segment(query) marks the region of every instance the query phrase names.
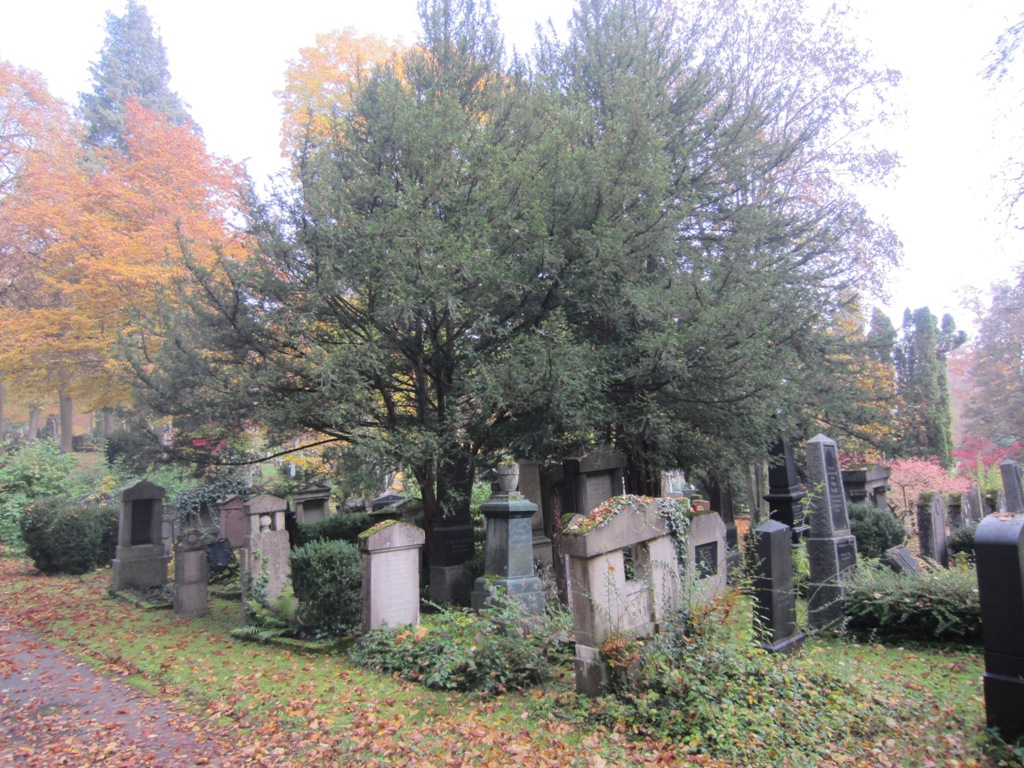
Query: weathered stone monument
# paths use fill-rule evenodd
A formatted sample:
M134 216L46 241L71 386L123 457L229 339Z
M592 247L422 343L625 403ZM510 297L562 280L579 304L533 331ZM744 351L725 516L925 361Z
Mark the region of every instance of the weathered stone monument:
M842 620L845 591L842 574L857 563L856 538L851 534L845 495L839 467L837 444L822 433L806 442L808 479L813 491L810 516L810 534L806 542L810 573L808 588L808 619L810 626L818 628L831 627Z
M164 586L168 579L168 566L170 559L163 542L163 500L166 492L161 486L142 480L120 491L122 506L119 518L118 544L112 566L110 591L115 592L128 588L145 589Z
M175 548L175 591L173 603L174 613L179 616L188 617L206 616L208 612L208 580L209 572L206 547L202 534L197 530L190 530L180 538Z
M612 453L596 453L565 460L562 465L563 479L563 495L561 511L562 515L586 514L600 505L608 499L622 495L624 490L623 477L623 469L626 463L624 455Z
M533 542L533 558L543 566L551 566L553 562L552 533L550 524L546 521L543 506L543 492L541 480L541 467L537 462L518 461L519 483L518 489L526 499L536 505L537 509L531 521Z
M471 595L471 606L479 612L491 598L492 590L499 589L507 596L520 602L529 614L538 614L545 610L541 580L535 575L533 557L533 532L532 521L538 507L513 489L496 493L480 507L486 520L485 575L476 580Z
M1022 485L1022 471L1018 462L1007 458L1000 465L1000 471L1002 479L1005 508L1001 506L999 511L1011 514L1024 514L1024 485Z
M793 578L793 560L790 528L779 522L771 519L754 530L754 553L756 560L753 583L754 593L754 631L761 647L773 653L789 653L799 648L805 636L796 629L796 595Z
M324 519L332 514L330 503L331 490L328 486L317 485L304 488L291 494L297 522L302 523L314 523Z
M949 493L946 504L948 523L950 532L958 531L964 527L963 502L964 494L956 493Z
M868 464L842 471L842 481L849 503L865 503L882 510L888 509L887 503L888 481L891 475L891 469L886 466L875 464Z
M563 533L563 547L569 561L569 590L576 648L575 667L577 692L598 696L606 690L609 671L601 658L600 649L603 642L614 635L629 637L651 635L668 614L680 607L683 591L677 554L669 526L658 505L667 501L625 496L612 499L585 516L576 519Z
M284 499L264 494L253 497L243 506L249 523L249 531L241 560L242 570L243 602L248 596L248 589L253 581L263 581L266 597L272 600L280 597L285 587L290 584L290 567L289 560L290 546L288 533L285 527L285 515L287 504Z
M768 503L770 518L784 524L790 529L794 544L799 542L807 532L803 502L806 493L801 486L797 469L789 441L782 439L775 444L770 452L772 458L768 470L769 493L765 494L763 498Z
M452 514L436 520L430 535L429 548L429 592L431 600L438 603L456 602L464 604L469 602L472 578L466 571L465 564L473 555L475 546L473 522L467 504ZM457 475L466 477L465 493L469 494L471 489L468 477L468 460L461 458L454 459L461 467Z
M998 730L1004 740L1012 742L1024 735L1024 515L989 515L980 523L975 536L975 549L985 657L985 672L983 678L987 725Z
M708 492L710 507L719 513L726 528L726 547L727 571L731 575L742 564L742 554L739 548L738 532L735 520L734 499L732 487L728 479L712 476L708 484Z
M949 563L947 543L947 510L941 494L937 493L923 493L917 503L917 521L921 555L947 568Z
M968 527L980 521L985 515L984 506L984 502L980 488L974 487L962 496L962 519L964 527Z
M364 633L383 625L396 626L419 623L420 594L420 551L426 538L422 529L397 521L391 520L379 523L359 536L359 546L362 556L362 629Z
M897 546L886 550L880 560L896 573L900 574L907 573L916 573L921 571L919 562L909 550L901 546Z
M687 554L685 579L692 592L691 599L703 601L716 597L727 589L727 568L726 527L720 515L716 512L711 510L709 502L704 502L707 507L691 517L686 539Z
M233 548L242 547L249 532L249 523L244 510L245 501L241 496L233 495L218 502L220 517L218 532L220 538L227 540Z

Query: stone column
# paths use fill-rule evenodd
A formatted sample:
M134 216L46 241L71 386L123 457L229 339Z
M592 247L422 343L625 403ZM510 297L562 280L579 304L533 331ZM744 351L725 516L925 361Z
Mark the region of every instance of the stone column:
M180 538L175 549L175 577L174 614L188 618L208 615L208 566L205 543L199 531L191 530Z
M495 494L480 509L486 519L485 575L476 580L471 595L471 603L474 610L480 611L491 598L491 591L496 588L503 590L506 596L516 599L532 614L539 614L545 609L541 581L534 573L532 520L538 509L537 505L527 500L516 492Z
M793 561L790 529L782 523L772 520L754 530L754 550L756 559L754 582L754 628L760 647L775 653L789 653L799 648L805 636L796 629L796 595L793 579Z
M987 725L998 730L1005 741L1012 742L1024 735L1024 595L1024 515L989 515L980 523L975 536L975 549L985 657L985 672L983 678Z
M362 556L362 629L364 633L382 625L395 626L418 624L420 603L420 552L425 540L425 534L420 528L397 521L383 521L360 535L359 546Z
M842 573L857 563L856 538L851 534L845 495L842 484L836 443L824 435L820 434L806 443L809 485L813 488L810 516L810 535L806 542L811 576L808 588L808 620L811 626L818 628L830 627L842 621L845 590L842 580Z

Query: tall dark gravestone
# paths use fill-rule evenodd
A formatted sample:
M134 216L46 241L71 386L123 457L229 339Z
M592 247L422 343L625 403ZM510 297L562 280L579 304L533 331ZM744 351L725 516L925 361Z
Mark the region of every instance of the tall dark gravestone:
M1011 514L1024 514L1024 486L1022 486L1022 474L1020 465L1016 461L1008 459L1002 462L1000 466L1005 504L1005 510L999 510Z
M770 451L772 459L769 465L768 473L769 493L762 498L769 504L770 518L785 525L791 529L793 542L798 543L808 530L805 520L803 501L806 493L801 486L791 446L788 440L782 439Z
M439 603L456 602L463 605L469 602L471 579L464 564L473 557L475 545L473 524L468 503L460 506L455 513L437 520L431 532L428 544L429 554L429 594L432 601ZM455 474L465 482L464 492L469 496L471 489L468 473L468 461L459 458L460 471Z
M845 589L842 579L842 573L854 566L857 560L856 539L851 533L838 456L837 443L820 434L806 442L808 478L810 486L813 490L810 507L810 534L806 542L810 573L808 588L808 620L811 626L821 628L833 626L842 620Z
M754 631L761 647L775 653L789 653L799 648L805 636L796 629L796 595L793 578L793 561L790 529L782 523L772 520L759 526L754 532L754 549L757 560L754 573Z
M987 517L979 524L974 540L985 657L985 672L983 678L987 725L999 731L1004 740L1011 742L1024 735L1024 516L995 514Z
M937 493L922 494L918 501L917 508L917 521L921 556L929 559L945 567L949 566L948 547L948 535L947 510L941 494Z

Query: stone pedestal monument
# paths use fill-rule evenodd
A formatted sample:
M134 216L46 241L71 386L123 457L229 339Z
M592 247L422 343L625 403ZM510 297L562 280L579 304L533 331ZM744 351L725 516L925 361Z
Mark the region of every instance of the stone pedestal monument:
M808 478L812 492L810 508L810 534L806 542L810 573L808 589L808 620L810 625L817 628L830 627L842 621L845 590L842 580L842 573L857 563L856 538L851 534L845 495L839 466L837 444L822 433L806 442Z
M111 592L129 588L146 589L165 586L168 579L168 566L170 559L163 542L163 503L165 489L144 479L121 490L122 507L119 518L118 543L112 565Z
M175 615L186 617L196 617L208 615L208 577L209 571L206 547L202 534L197 530L191 530L180 538L175 549L175 592L173 606Z
M516 599L532 614L539 614L545 609L541 581L534 573L533 548L534 537L532 520L539 507L514 490L496 493L480 507L486 521L485 575L476 580L471 595L471 604L474 610L480 611L491 598L493 590L500 589L506 596Z

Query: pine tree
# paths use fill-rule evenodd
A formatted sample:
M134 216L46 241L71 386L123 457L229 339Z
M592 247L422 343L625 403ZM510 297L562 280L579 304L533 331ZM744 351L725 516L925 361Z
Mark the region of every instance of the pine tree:
M154 29L147 8L134 0L128 0L125 15L117 16L108 12L106 19L107 36L98 61L90 65L93 81L93 92L80 94L82 111L89 127L86 142L97 147L114 146L125 149L126 102L133 99L149 110L164 115L174 124L182 125L191 122L187 108L178 95L169 88L170 77L166 52L161 39Z

